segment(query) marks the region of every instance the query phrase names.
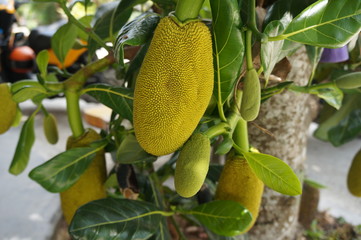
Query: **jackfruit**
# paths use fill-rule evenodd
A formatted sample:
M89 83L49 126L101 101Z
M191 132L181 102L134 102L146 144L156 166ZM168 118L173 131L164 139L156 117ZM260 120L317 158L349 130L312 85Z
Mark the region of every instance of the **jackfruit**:
M238 234L241 234L247 232L252 228L258 216L259 208L261 202L264 186L263 182L258 178L252 170L247 162L244 158L237 156L233 156L228 158L221 173L217 187L215 197L215 199L220 200L230 200L235 201L239 203L249 210L252 215L252 221L248 227L243 231Z
M242 118L247 121L253 121L258 115L260 109L261 97L261 89L257 71L254 69L250 69L252 70L247 71L246 76L244 82L242 99L240 111Z
M16 102L12 100L12 95L10 89L10 87L8 83L1 83L0 86L0 134L5 133L12 125L16 118L17 112L17 104Z
M151 154L159 156L174 152L186 142L196 127L204 113L212 96L213 86L213 67L211 34L206 25L199 21L194 21L184 24L179 24L171 17L166 17L161 20L156 29L151 43L142 65L136 81L134 96L134 127L136 137L143 149Z
M361 148L359 151L354 157L348 173L347 180L347 185L350 192L350 193L354 195L354 196L361 197L361 179L360 175L361 171Z
M45 116L43 120L43 127L44 133L48 142L51 144L56 144L58 141L58 133L57 122L55 117L53 114L49 114Z
M61 203L62 210L66 221L69 225L77 209L84 204L94 200L95 200L107 197L104 185L106 178L106 170L104 153L103 149L96 154L96 155L92 162L88 168L76 183L71 187L65 191L60 193ZM81 137L77 138L69 137L67 141L67 149L79 147L84 147L97 140L101 139L100 135L92 129L88 129Z
M181 196L187 198L194 196L198 192L202 186L206 177L208 171L210 159L210 141L208 137L200 133L195 133L185 144L180 153L176 163L175 173L174 180L176 192Z

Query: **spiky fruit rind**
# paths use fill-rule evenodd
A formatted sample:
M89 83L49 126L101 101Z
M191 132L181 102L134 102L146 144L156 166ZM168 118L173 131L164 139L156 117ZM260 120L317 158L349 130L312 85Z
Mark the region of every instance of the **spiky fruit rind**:
M211 35L206 25L199 21L192 21L180 27L171 17L166 17L161 20L156 29L151 44L143 62L136 83L134 97L134 128L137 139L144 150L156 156L168 154L180 148L188 139L196 127L208 106L213 90L213 67Z
M261 202L264 186L263 182L258 178L252 170L247 162L244 158L237 156L233 156L228 158L225 164L220 177L216 190L215 199L220 200L230 200L235 201L239 203L249 210L252 215L252 221L248 227L242 232L240 234L244 233L250 230L253 226L258 216L259 209Z
M175 188L178 194L183 197L188 198L193 196L199 191L203 184L205 180L208 171L210 159L210 141L208 137L200 133L195 133L186 143L182 149L176 164L174 180L175 182Z
M16 102L12 100L12 95L10 89L10 87L8 83L1 83L0 86L0 134L5 133L12 125L16 118L17 106Z
M106 197L106 193L104 183L106 180L106 170L104 153L103 149L96 154L96 155L92 162L88 168L76 183L70 188L64 192L60 193L61 203L62 210L66 221L69 225L78 208L88 202ZM67 143L67 149L79 147L84 147L97 140L101 139L100 135L92 129L88 129L80 138L69 137Z
M350 192L350 193L354 195L354 196L361 197L361 150L359 150L359 151L354 157L348 173L347 180L347 185Z

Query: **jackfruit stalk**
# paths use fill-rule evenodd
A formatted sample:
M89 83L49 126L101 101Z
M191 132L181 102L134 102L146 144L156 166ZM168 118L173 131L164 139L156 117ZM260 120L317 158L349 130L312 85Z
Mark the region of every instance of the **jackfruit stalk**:
M215 199L220 200L230 200L235 201L239 203L249 210L252 215L252 221L248 227L244 231L239 233L240 234L247 232L252 228L258 216L259 209L263 192L264 186L263 182L256 176L244 158L237 156L230 156L227 160L222 171L216 190Z
M69 225L78 208L88 202L106 197L106 191L104 185L105 180L106 182L106 170L104 152L102 149L101 151L97 152L95 157L89 167L75 184L64 192L60 193L61 203L62 210L66 221ZM101 139L100 135L92 129L88 129L81 137L74 139L73 137L69 137L68 139L66 148L69 149L79 147L84 147L97 140Z
M151 43L140 70L136 83L134 97L134 127L136 137L143 149L149 153L159 156L174 152L184 144L197 126L207 107L213 91L213 67L211 35L206 25L197 20L182 24L178 23L174 18L169 16L162 19L156 29Z

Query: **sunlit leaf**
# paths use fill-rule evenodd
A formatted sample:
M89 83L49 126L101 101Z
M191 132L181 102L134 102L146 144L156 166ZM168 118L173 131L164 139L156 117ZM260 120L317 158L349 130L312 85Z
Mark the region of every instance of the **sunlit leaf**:
M73 24L69 22L68 23L60 27L52 37L51 39L51 43L52 49L60 62L60 63L64 63L66 57L68 52L73 46L76 40L77 35L78 31L77 27Z

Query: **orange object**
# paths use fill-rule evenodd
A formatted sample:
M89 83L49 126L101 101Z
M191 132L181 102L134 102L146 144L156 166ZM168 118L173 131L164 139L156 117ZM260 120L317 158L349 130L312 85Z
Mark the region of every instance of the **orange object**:
M35 53L30 47L26 46L21 46L13 49L9 56L11 66L11 70L17 73L25 73L30 72L33 68L34 67Z
M52 49L48 49L49 57L49 64L54 65L61 69L66 68L67 68L73 65L80 56L85 52L86 52L87 48L82 48L80 49L71 49L68 53L63 64L59 61L54 52Z

